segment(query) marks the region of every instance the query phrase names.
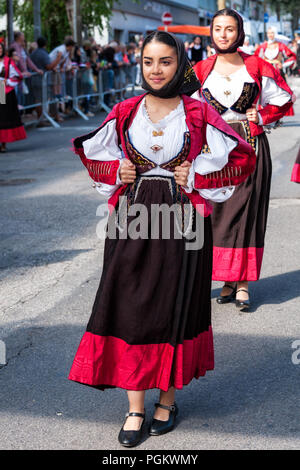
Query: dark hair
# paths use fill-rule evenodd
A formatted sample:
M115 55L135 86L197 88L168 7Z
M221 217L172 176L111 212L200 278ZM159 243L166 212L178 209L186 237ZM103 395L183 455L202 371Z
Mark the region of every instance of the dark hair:
M42 48L46 46L47 42L46 38L43 37L39 37L37 40L37 44L39 48Z
M6 53L5 44L2 42L0 42L0 44L2 47L2 55L1 53L0 58L3 58L4 57Z
M14 52L16 52L16 49L14 47L10 47L8 51L8 57L10 58L12 57Z
M69 38L66 38L64 43L66 47L67 45L67 47L70 46L75 46L75 42L72 38L68 37Z
M213 24L215 18L219 16L229 16L233 17L236 21L238 27L239 22L239 18L238 13L234 10L229 8L225 8L225 9L220 10L215 13L212 19L211 23Z
M244 42L245 35L243 25L243 18L234 10L229 8L225 8L216 12L213 17L211 23L210 28L210 32L212 44L215 49L217 53L221 53L224 54L229 53L236 52L238 48L242 46ZM220 16L228 16L233 17L236 21L238 32L236 41L226 50L220 50L214 41L213 36L213 26L215 18Z
M172 36L168 33L163 31L154 31L148 35L147 36L144 41L142 46L141 53L142 56L143 52L143 51L146 45L154 41L160 42L173 48L177 51L177 46L175 41Z
M14 40L16 41L23 33L19 31L15 32L14 33Z

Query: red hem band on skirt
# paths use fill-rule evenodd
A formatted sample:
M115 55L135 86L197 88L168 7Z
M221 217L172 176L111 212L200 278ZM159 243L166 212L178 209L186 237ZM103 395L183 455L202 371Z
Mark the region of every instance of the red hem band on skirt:
M291 181L294 182L300 183L300 164L295 163L293 167L291 178Z
M261 268L264 248L249 247L245 248L233 248L217 247L213 246L213 264L212 279L215 281L255 281L259 279Z
M26 132L23 125L12 129L0 129L0 142L7 143L13 142L18 140L22 140L27 138Z
M83 336L73 362L68 379L84 384L101 388L100 386L117 387L129 390L144 390L155 388L167 391L171 385L178 389L182 389L186 385L194 378L198 378L205 375L206 371L214 369L214 354L212 329L210 326L209 330L201 333L196 337L190 340L184 340L182 344L174 346L167 343L134 345L127 344L124 340L111 336L100 336L86 331Z

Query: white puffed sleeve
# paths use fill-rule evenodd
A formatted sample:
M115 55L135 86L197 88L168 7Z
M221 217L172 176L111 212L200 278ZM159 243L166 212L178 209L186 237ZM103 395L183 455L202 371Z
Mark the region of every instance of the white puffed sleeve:
M228 154L237 146L237 142L225 134L209 124L207 124L206 137L210 152L210 153L200 153L193 162L190 168L187 186L184 188L187 193L192 192L194 185L195 172L204 175L218 171L220 171L228 162ZM209 199L215 202L223 202L233 195L235 187L231 186L232 187L227 187L208 189L196 189L203 198Z
M20 81L15 79L19 78L19 74L13 66L14 65L10 64L9 71L9 77L7 80L7 85L11 86L12 87L16 87L18 84L19 82Z
M125 158L123 153L118 144L118 136L116 130L116 120L114 119L110 121L95 134L92 138L88 139L83 142L83 147L85 155L88 159L94 160L105 161L120 160L120 164L124 157ZM120 165L119 167L116 180L116 184L112 185L101 183L95 183L97 191L103 196L110 197L122 183L119 176Z
M276 106L282 106L291 100L291 95L286 91L280 88L277 84L273 79L269 77L263 76L262 79L262 89L260 99L261 104L263 107L269 104Z

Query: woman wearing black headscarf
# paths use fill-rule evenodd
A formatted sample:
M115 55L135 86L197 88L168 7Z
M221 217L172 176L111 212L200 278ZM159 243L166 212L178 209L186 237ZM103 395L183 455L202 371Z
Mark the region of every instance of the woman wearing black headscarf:
M225 282L217 303L222 304L235 300L237 307L241 310L248 309L250 305L248 289L248 281L255 281L259 279L262 261L268 210L271 178L271 162L269 146L263 127L280 119L292 105L292 92L280 75L270 64L258 57L246 54L239 50L244 41L243 19L236 11L229 9L219 10L214 16L211 25L211 38L216 54L196 65L194 69L201 84L201 90L192 97L205 100L213 108L246 140L252 145L256 152L257 159L255 172L242 184L237 187L231 199L222 204L215 203L212 218L214 246L213 251L213 280Z
M212 248L209 199L224 200L232 194L231 184L239 184L255 167L255 155L250 145L246 143L207 105L188 97L200 87L187 58L183 43L170 33L156 32L146 37L142 50L142 69L143 87L148 93L124 101L116 105L100 128L74 140L74 149L88 170L97 190L103 195L110 196L109 203L111 209L105 242L103 272L90 319L78 349L68 379L101 389L119 387L128 391L129 411L119 435L119 442L125 446L135 446L140 442L145 415L144 405L145 391L152 388L160 388L160 399L148 432L155 437L173 429L178 410L175 400L175 389L181 389L194 378L198 378L214 367L213 341L211 325L210 299ZM212 153L200 153L204 144L210 145Z

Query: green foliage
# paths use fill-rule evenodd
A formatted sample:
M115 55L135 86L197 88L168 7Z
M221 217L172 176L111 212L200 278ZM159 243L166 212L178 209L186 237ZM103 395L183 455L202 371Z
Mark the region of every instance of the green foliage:
M71 27L69 24L66 11L66 0L40 0L41 12L42 35L46 37L48 41L48 49L51 49L63 42L65 36L71 34ZM104 21L110 17L114 0L81 0L80 4L82 21L82 27L89 30L96 27L101 31L105 25ZM26 0L22 3L17 0L13 0L14 10L14 15L15 21L19 24L19 28L25 35L28 42L33 41L33 0ZM0 0L0 14L6 14L6 0Z

